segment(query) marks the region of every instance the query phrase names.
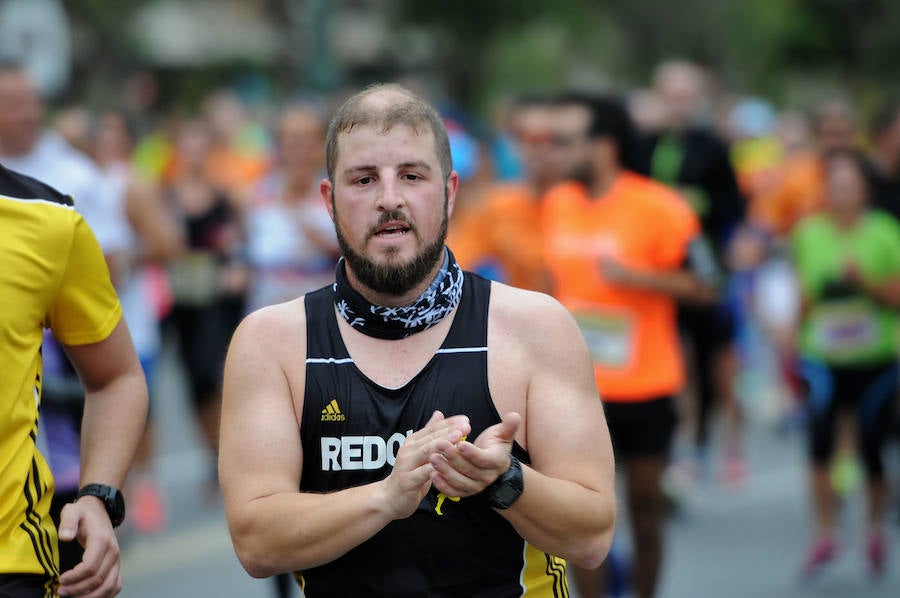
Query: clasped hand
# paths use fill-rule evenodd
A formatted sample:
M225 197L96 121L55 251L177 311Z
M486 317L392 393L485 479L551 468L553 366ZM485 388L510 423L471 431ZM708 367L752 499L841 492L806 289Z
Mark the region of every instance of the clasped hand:
M484 430L472 443L464 439L471 429L467 416L458 415L447 418L437 410L426 426L409 436L399 451L392 473L384 482L393 518L403 518L412 514L432 485L449 497L467 497L482 491L509 468L512 443L522 418L516 413L507 414L501 422Z

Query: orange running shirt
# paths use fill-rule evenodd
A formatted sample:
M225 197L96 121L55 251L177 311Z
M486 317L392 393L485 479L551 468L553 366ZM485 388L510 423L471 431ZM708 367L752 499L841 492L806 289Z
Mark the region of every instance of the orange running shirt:
M786 236L791 232L795 224L802 218L821 209L824 205L825 189L825 182L821 159L815 153L808 153L797 156L784 164L781 184L771 191L751 199L750 220L778 236Z
M511 184L499 184L490 186L476 196L462 197L458 195L450 225L447 243L462 268L519 288L546 292L549 285L543 259L541 208L540 200L525 185Z
M477 271L488 255L486 226L488 221L484 216L484 206L479 195L462 195L467 192L463 189L457 197L453 212L449 224L446 243L452 251L456 260L464 270Z
M604 400L612 402L638 402L676 393L681 389L685 376L676 321L676 302L664 294L615 285L604 280L599 263L605 256L629 268L647 272L674 271L680 269L686 257L688 244L700 231L699 222L689 206L671 189L637 174L623 171L612 188L603 198L591 199L582 184L566 183L550 190L543 208L545 256L555 284L555 295L573 314L581 327L594 359L596 384Z
M487 191L484 198L485 217L489 225L489 251L498 261L506 276L504 282L512 286L531 290L546 291L547 286L543 256L541 210L541 202L527 186L519 184L495 185Z

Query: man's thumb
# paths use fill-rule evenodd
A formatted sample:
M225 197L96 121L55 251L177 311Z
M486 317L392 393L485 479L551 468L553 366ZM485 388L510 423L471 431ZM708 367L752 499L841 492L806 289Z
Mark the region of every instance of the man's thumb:
M510 412L503 418L498 431L498 436L505 440L512 441L521 423L521 415L516 412Z
M61 513L59 531L59 541L73 541L76 537L79 523L78 510L73 502L64 506Z

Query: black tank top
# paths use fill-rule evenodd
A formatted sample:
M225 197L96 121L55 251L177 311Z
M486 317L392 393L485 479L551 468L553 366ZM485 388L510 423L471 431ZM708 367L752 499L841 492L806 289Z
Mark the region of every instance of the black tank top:
M474 440L484 429L501 421L488 389L487 364L487 317L491 282L466 272L460 305L445 341L426 366L403 387L395 389L384 388L366 377L355 365L342 340L337 323L332 286L305 295L308 334L305 390L301 429L304 460L300 490L304 492L330 492L381 480L388 476L397 453L407 435L423 427L436 409L447 415L467 414L472 428L469 439ZM371 538L330 563L295 574L307 597L418 597L429 596L501 598L515 596L567 596L564 561L528 546L515 529L480 497L447 498L432 488L411 517L392 522ZM512 452L526 464L529 455L516 443Z

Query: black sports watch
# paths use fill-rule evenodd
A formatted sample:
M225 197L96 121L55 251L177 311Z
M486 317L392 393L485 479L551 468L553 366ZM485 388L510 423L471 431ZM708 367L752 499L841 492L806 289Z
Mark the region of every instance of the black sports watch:
M125 520L125 502L121 491L111 486L100 484L87 484L78 491L76 501L84 496L93 496L101 499L109 516L113 528L117 527Z
M510 454L510 468L502 474L491 484L484 489L483 494L492 508L503 510L508 509L521 495L524 489L523 474L521 464L516 457Z

